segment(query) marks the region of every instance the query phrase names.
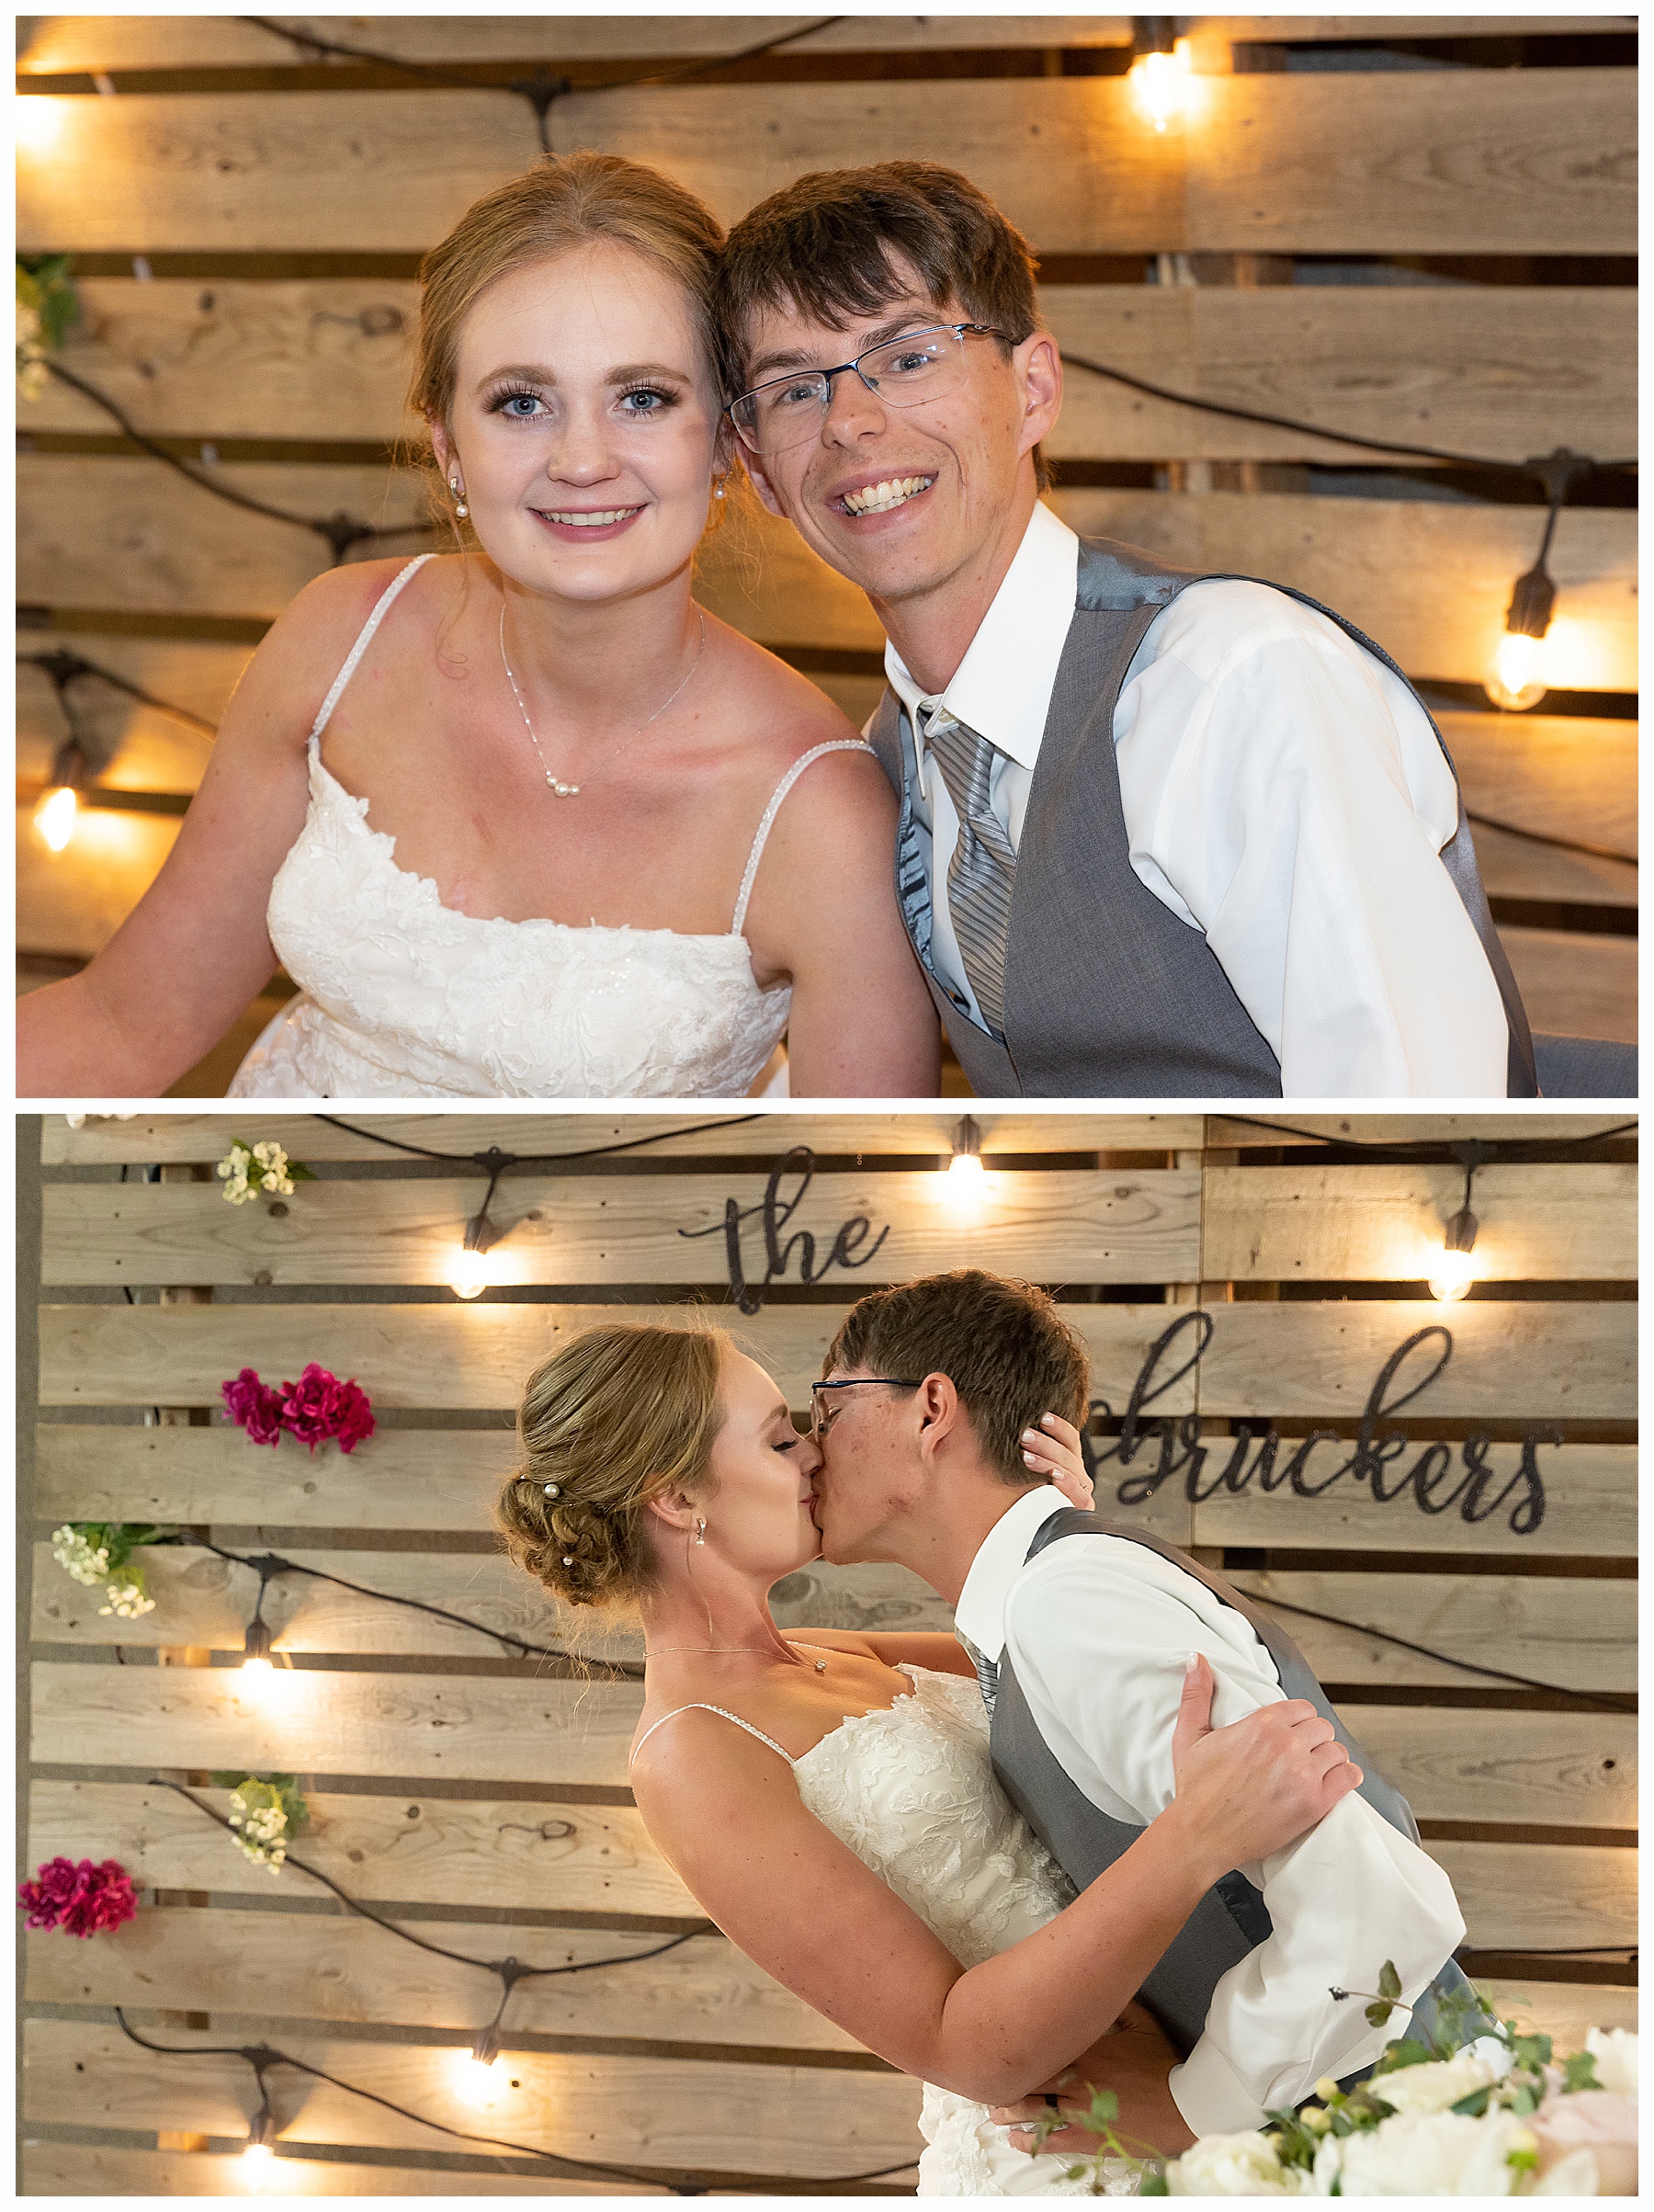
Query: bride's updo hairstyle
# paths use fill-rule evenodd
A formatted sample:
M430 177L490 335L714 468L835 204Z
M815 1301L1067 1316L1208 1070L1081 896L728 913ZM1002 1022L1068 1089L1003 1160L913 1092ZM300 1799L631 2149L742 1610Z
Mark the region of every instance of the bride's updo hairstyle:
M564 157L549 156L471 204L444 240L425 255L420 266L421 304L410 404L429 422L447 423L454 395L460 329L470 308L486 287L513 271L603 241L630 249L679 283L687 296L713 387L718 385L712 283L725 233L711 210L689 190L654 169L616 155L579 150Z
M675 1487L705 1493L711 1450L724 1419L718 1389L728 1336L720 1330L617 1325L584 1331L541 1365L528 1380L517 1415L523 1460L503 1489L495 1512L510 1557L559 1599L574 1605L617 1605L635 1598L653 1580L654 1560L642 1527L649 1501Z

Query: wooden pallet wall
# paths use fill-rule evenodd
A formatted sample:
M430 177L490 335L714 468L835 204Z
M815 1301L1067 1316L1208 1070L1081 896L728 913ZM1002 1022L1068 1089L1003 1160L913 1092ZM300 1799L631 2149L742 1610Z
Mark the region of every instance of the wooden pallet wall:
M927 153L958 164L998 198L1046 260L1042 308L1066 347L1203 396L1371 436L1519 460L1562 444L1606 458L1636 453L1630 290L1617 278L1634 247L1634 71L1584 61L1579 45L1629 17L1431 17L1461 67L1299 73L1278 66L1293 44L1417 39L1418 17L1195 18L1201 107L1191 123L1157 136L1135 111L1123 77L1129 17L852 17L696 82L583 92L604 77L727 54L807 19L623 17L282 18L292 28L470 75L475 85L436 89L385 65L316 59L243 17L37 17L20 59L27 125L18 213L24 250L75 254L87 312L66 359L181 456L209 455L227 485L299 511L417 523L421 494L391 460L402 416L416 260L475 195L535 158L533 116L496 86L538 65L574 83L549 113L554 146L597 145L659 163L707 195L727 221L803 168ZM1307 464L1386 467L1383 455L1177 409L1074 371L1051 451L1065 477L1054 504L1074 525L1292 584L1349 613L1423 683L1479 685L1541 519L1532 507L1429 500L1392 460L1367 498L1312 496ZM214 720L261 630L328 558L319 539L215 502L130 448L90 403L58 385L21 409L19 582L26 655L61 640L143 687ZM1488 828L1476 831L1491 894L1537 1028L1635 1035L1634 724L1586 716L1503 717L1464 705L1451 730L1475 811L1542 836L1582 839L1629 859L1593 859ZM19 681L19 947L40 960L89 959L141 894L171 845L176 818L106 811L53 857L29 819L64 724L46 678L25 667ZM858 719L876 697L879 632L864 602L782 527L754 516L708 549L705 603L813 673ZM1553 686L1586 696L1636 689L1634 516L1581 504L1562 516L1551 559L1561 594L1549 647ZM193 790L206 741L90 684L77 695L112 786L132 793ZM1457 260L1456 282L1292 284L1301 257Z
M1206 1356L1147 1410L1196 1419L1209 1459L1193 1503L1180 1474L1130 1505L1161 1446L1102 1471L1101 1500L1217 1563L1283 1616L1364 1742L1405 1787L1467 1912L1473 1967L1561 2035L1632 2017L1635 1835L1635 1168L1625 1135L1566 1157L1514 1152L1477 1177L1478 1295L1446 1309L1419 1296L1463 1181L1452 1162L1340 1156L1241 1120L1026 1113L985 1122L986 1198L973 1225L949 1208L947 1116L784 1114L691 1135L676 1115L374 1116L363 1128L441 1150L573 1151L663 1131L650 1151L507 1175L493 1202L512 1282L464 1305L441 1286L481 1177L402 1159L366 1137L299 1115L256 1124L319 1172L286 1205L226 1206L210 1165L250 1122L210 1114L42 1122L37 1449L21 1540L31 1548L29 1859L116 1855L145 1892L138 1920L96 1940L29 1939L26 2046L27 2188L44 2195L213 2194L255 2109L240 2061L152 2058L121 2036L113 2005L155 2041L203 2049L265 2039L432 2119L656 2173L765 2177L784 2194L910 2157L918 2093L707 1933L662 1958L519 1988L491 2104L468 2105L456 2079L495 1985L341 1913L295 1868L272 1882L162 1781L229 1768L300 1773L315 1816L297 1849L349 1892L448 1948L550 1964L643 1952L699 1916L641 1830L625 1784L638 1685L506 1657L491 1629L553 1645L579 1630L496 1553L488 1506L513 1451L505 1423L527 1373L559 1338L595 1319L709 1302L801 1406L842 1310L872 1282L971 1262L1051 1284L1093 1351L1095 1391L1119 1414L1163 1332L1209 1317ZM1386 1503L1348 1479L1320 1485L1349 1448L1322 1444L1299 1493L1218 1482L1236 1421L1353 1436L1379 1369L1404 1338L1440 1322L1452 1331L1452 1361L1395 1424L1417 1457L1484 1432L1499 1508L1467 1523L1436 1462ZM325 2086L279 2076L278 2116L308 2194L604 2193L501 2172L498 2161ZM717 1228L728 1197L752 1205L789 1142L812 1147L817 1169L788 1226L831 1235L853 1213L889 1231L871 1267L776 1291L750 1321L729 1307ZM273 1379L314 1360L362 1382L381 1425L353 1455L255 1447L220 1414L219 1384L248 1364ZM187 1540L143 1554L155 1611L114 1620L50 1556L56 1524L108 1517L176 1524ZM809 1567L777 1593L787 1623L946 1626L946 1608L900 1569ZM271 1582L265 1614L289 1664L254 1696L236 1668L257 1579L202 1546L264 1551L475 1620L475 1631L299 1576ZM1535 1134L1532 1117L1388 1117L1292 1124L1384 1143ZM1524 1432L1554 1422L1566 1441L1537 1448L1546 1507L1512 1520ZM1546 1134L1591 1140L1611 1122L1546 1116ZM1538 1691L1453 1666L1455 1659L1551 1686ZM624 1627L590 1650L636 1656Z

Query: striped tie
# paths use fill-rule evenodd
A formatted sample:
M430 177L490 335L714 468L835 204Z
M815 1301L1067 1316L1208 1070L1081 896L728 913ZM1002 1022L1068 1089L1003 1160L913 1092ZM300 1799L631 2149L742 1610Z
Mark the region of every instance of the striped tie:
M984 1705L990 1720L992 1717L999 1687L999 1668L997 1662L988 1658L956 1626L955 1636L971 1662L976 1672Z
M925 743L936 760L959 821L958 835L946 872L948 905L965 970L986 1025L1003 1036L1005 963L1010 906L1015 869L1015 851L990 806L990 777L995 751L989 741L938 709L925 730Z

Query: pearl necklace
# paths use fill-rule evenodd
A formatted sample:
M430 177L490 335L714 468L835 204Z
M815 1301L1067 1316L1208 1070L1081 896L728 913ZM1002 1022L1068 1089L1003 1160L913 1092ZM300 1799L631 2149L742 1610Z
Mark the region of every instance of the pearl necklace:
M645 1647L645 1659L668 1653L685 1652L708 1655L730 1655L744 1652L750 1655L762 1655L760 1647L656 1647L652 1650ZM827 1663L826 1658L817 1658L812 1662L814 1669L818 1673L825 1672ZM809 1647L799 1647L789 1642L787 1649L797 1651Z
M499 639L502 663L549 788L559 798L570 798L580 795L582 785L556 778L549 767L506 653L504 639L505 603L503 597L500 614ZM705 644L705 612L697 607L699 636L697 653L687 673L665 701L612 751L606 758L611 762L669 709L686 687L700 664Z

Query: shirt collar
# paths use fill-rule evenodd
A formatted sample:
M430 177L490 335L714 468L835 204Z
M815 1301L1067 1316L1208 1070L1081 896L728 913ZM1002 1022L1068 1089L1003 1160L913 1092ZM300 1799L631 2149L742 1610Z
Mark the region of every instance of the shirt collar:
M1037 503L1018 550L957 671L940 695L923 694L891 641L887 641L885 662L888 679L905 707L914 730L916 753L923 760L924 742L918 709L941 706L1022 767L1031 770L1037 761L1060 657L1071 624L1076 600L1079 539L1048 506Z
M1053 1514L1069 1509L1070 1502L1056 1486L1047 1484L1020 1497L994 1526L978 1551L967 1576L955 1610L956 1626L985 1657L998 1663L1005 1642L1004 1613L1009 1592L1023 1567L1036 1533Z

